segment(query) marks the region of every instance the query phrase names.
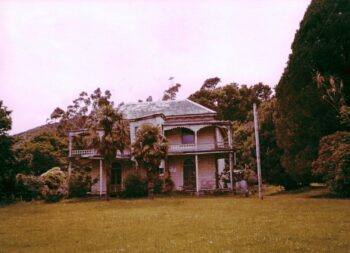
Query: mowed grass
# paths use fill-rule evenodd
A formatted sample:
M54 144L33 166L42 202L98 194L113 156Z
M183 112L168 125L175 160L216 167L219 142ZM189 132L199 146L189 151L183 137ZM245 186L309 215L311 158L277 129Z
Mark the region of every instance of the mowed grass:
M253 196L249 198L228 196L222 197L182 197L130 200L118 200L104 201L100 200L68 201L56 204L30 203L20 203L0 209L0 252L125 252L350 252L350 200L315 198L309 192L268 196L262 201Z

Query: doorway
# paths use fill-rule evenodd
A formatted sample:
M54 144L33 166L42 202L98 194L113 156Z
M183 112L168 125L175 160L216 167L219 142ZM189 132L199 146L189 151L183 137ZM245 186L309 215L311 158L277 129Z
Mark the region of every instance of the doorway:
M196 191L196 171L194 159L185 159L183 165L183 180L184 184L183 186L184 190Z

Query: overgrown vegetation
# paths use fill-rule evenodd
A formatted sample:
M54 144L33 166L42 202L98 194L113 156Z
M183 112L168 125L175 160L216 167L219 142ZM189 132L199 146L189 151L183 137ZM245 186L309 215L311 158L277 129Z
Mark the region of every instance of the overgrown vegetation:
M67 174L58 167L55 167L38 176L21 174L16 175L17 187L17 193L21 199L27 201L43 199L47 202L57 202L64 198L68 196L68 185Z

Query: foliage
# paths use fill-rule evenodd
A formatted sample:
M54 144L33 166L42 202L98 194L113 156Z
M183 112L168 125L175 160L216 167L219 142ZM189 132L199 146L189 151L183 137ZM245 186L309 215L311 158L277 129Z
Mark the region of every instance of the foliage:
M133 148L133 157L137 162L140 167L147 170L148 183L149 193L152 198L152 192L154 188L154 182L157 176L158 178L159 167L162 159L166 158L168 150L167 140L161 133L160 127L149 124L144 124L138 129L136 133L135 140L132 146Z
M71 174L69 178L69 197L82 197L86 196L87 192L90 191L92 182L93 181L90 175L91 175L91 168L89 167L85 167L83 168L77 168L73 170L72 170Z
M282 165L290 176L300 185L306 185L312 180L311 171L311 162L317 158L320 137L333 133L341 128L337 119L337 113L320 98L320 92L314 84L313 75L316 70L328 77L334 75L346 84L350 82L349 62L350 42L350 2L346 0L327 1L323 0L314 0L310 5L296 34L292 46L292 53L289 57L288 64L276 88L277 106L276 134L279 147L283 149L282 160ZM349 101L350 89L348 85L344 85L345 100Z
M350 197L350 132L336 132L336 133L323 137L320 142L320 146L319 155L316 161L312 163L313 169L313 173L317 176L321 176L326 181L330 188L332 192L338 195L343 196Z
M125 181L125 192L124 190L125 197L132 198L144 197L147 196L147 181L144 179L138 174L131 173L127 175Z
M55 167L38 176L32 175L26 175L21 173L17 174L16 179L16 188L18 196L23 200L28 201L32 200L43 199L47 202L57 202L59 201L68 195L68 191L67 178L66 173L62 171L59 167Z
M164 181L163 179L158 177L158 179L157 177L154 181L154 193L157 194L161 194L163 192L164 186Z
M14 197L15 185L15 177L19 168L16 165L15 156L12 150L12 147L14 143L14 139L8 135L8 131L11 129L12 123L11 116L11 111L8 110L6 106L3 105L3 101L0 99L0 202L8 202L12 201Z
M32 175L27 175L20 173L16 175L16 192L17 196L21 198L21 200L28 201L39 199L41 198L42 190L44 183L42 179L40 177Z
M181 87L181 84L177 83L176 84L171 86L171 87L168 88L170 89L165 90L164 93L162 100L165 101L172 100L176 100L176 96L178 92L180 87Z
M109 90L107 90L103 93L98 87L90 96L85 92L81 92L78 98L73 101L73 104L68 106L66 111L56 108L52 115L54 120L59 120L58 131L62 134L67 134L69 129L87 129L88 133L85 143L81 140L83 145L87 144L91 147L97 149L100 155L102 156L106 170L107 193L106 195L109 199L111 178L110 177L113 160L114 161L117 151L123 152L126 146L129 145L128 130L127 124L122 115L114 105L114 104L111 100L111 94Z
M171 193L174 189L175 185L173 180L172 180L170 176L169 176L165 178L164 183L164 193Z
M215 89L218 83L221 82L221 79L217 77L213 77L215 78L209 78L205 80L201 88L201 90L211 89Z
M270 87L261 83L256 84L250 87L243 85L239 86L238 84L234 83L229 84L222 87L217 87L211 83L213 79L207 79L200 90L189 96L189 99L202 105L214 110L218 113L218 118L226 120L246 122L252 109L252 104L255 103L258 105L262 102L268 100L271 96L272 92ZM209 80L210 85L207 84Z
M58 167L54 167L41 175L40 178L44 184L41 193L43 198L48 202L57 202L59 201L68 195L67 178L66 174Z
M244 170L244 175L243 177L246 182L247 182L248 186L253 186L257 184L258 183L258 179L257 174L254 170L249 169L245 169L247 170Z
M45 132L39 132L27 140L22 141L15 146L17 158L21 163L23 167L21 168L27 173L35 175L39 175L51 168L55 166L66 166L68 153L67 148L68 144L64 138L58 137L55 133L49 132L43 131Z

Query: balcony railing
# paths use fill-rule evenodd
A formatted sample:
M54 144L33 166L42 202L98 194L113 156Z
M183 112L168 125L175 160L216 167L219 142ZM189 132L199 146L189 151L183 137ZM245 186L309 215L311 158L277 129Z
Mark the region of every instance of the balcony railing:
M98 156L100 155L98 151L95 149L87 149L85 150L72 150L70 156L73 157L91 157ZM127 151L127 150L123 152L125 153L121 153L120 151L117 151L116 156L116 158L125 158L130 156L130 151Z
M230 148L229 143L227 142L219 142L215 143L202 143L195 145L197 144L170 144L168 149L169 153L182 153L191 152L212 151L229 150ZM87 149L85 150L72 150L70 156L73 157L90 157L99 156L99 152L97 150L93 149ZM116 158L129 158L130 156L130 151L126 150L123 154L119 151L117 151L116 156Z
M97 150L93 149L88 149L86 150L72 150L70 156L75 157L90 157L97 156L99 155Z
M227 142L219 142L215 143L210 143L192 144L170 144L169 147L169 153L178 153L187 152L206 151L210 151L221 150L230 149L229 143Z

